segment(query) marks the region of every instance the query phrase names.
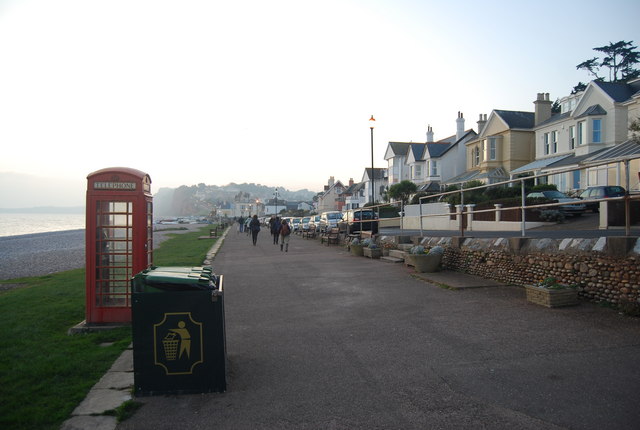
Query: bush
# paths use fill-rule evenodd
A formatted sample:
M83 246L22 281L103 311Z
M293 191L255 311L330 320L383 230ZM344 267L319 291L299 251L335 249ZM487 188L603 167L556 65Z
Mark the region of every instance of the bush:
M552 222L561 223L565 221L565 216L561 211L557 210L541 210L540 213L539 217L541 221L546 222Z
M533 186L530 191L531 192L543 191L554 190L552 191L557 191L557 186L554 184L540 184Z

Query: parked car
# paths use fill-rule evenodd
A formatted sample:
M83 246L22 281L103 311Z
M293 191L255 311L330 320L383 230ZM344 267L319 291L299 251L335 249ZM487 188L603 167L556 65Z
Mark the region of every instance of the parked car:
M377 214L371 209L360 208L356 209L347 210L343 216L343 220L346 224L348 233L351 234L357 231L372 231L373 234L377 234L379 224Z
M599 202L594 200L624 196L626 191L622 186L594 186L586 188L578 197L584 201L587 209L595 212L599 211Z
M579 199L569 197L560 191L552 190L548 190L544 191L541 191L530 193L525 197L530 198L537 198L557 201L559 203L573 203L571 204L556 206L549 209L557 209L563 213L578 216L582 215L586 210L586 205Z
M320 215L312 215L310 218L309 224L309 228L311 229L315 229L317 233L318 231L319 233L320 223Z
M327 211L320 214L319 229L321 231L327 231L330 229L338 226L338 222L342 220L342 213L339 211Z
M291 218L291 221L292 231L295 231L294 232L299 230L301 223L301 219L299 218Z
M311 217L304 217L302 218L301 219L301 227L300 227L302 231L306 231L309 230L310 223Z

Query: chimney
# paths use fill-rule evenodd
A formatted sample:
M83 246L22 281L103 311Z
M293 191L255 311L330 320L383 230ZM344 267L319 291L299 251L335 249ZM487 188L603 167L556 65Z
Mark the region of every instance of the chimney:
M486 124L487 120L487 115L485 114L479 114L479 119L477 122L478 134L480 135L482 132Z
M549 93L538 93L536 101L534 101L535 109L535 114L534 119L535 125L537 125L551 117L551 111L552 103L549 99Z
M464 120L462 112L458 112L458 117L456 120L457 129L456 134L456 140L459 140L464 134Z
M353 178L350 178L349 181L349 187L350 187L354 185L354 181Z
M433 142L434 136L432 128L430 125L428 125L428 129L426 135L426 141L429 142Z
M334 176L330 176L328 183L329 188L330 187L334 185L335 181Z

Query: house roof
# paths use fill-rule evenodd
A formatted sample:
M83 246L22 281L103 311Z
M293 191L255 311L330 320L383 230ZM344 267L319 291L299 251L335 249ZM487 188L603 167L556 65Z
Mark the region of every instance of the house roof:
M446 143L437 142L433 143L427 143L426 146L426 151L428 151L429 155L434 158L436 157L440 157L452 144L450 143Z
M409 148L411 144L410 143L400 142L389 142L389 146L395 155L407 155L408 151Z
M587 116L598 115L606 115L607 111L600 105L596 104L589 107L580 115L575 118L582 118Z
M364 182L360 182L358 183L354 183L344 190L342 194L349 194L351 195L364 188Z
M424 157L425 150L426 146L426 144L420 143L411 143L410 146L410 150L413 154L414 159L417 160L422 160Z
M534 127L534 118L535 114L531 112L513 111L501 110L493 110L506 123L509 128L529 129Z
M383 168L374 168L374 172L375 176L374 175L374 180L380 180L384 179L384 175L385 169ZM371 168L365 168L365 173L364 173L366 177L371 178Z
M552 115L549 119L543 121L536 126L536 128L547 125L564 120L570 117L571 116L571 112L564 112L564 113Z
M592 81L594 85L596 85L600 88L616 102L622 102L627 100L631 98L634 93L638 91L638 88L634 88L630 85L626 83L614 82Z

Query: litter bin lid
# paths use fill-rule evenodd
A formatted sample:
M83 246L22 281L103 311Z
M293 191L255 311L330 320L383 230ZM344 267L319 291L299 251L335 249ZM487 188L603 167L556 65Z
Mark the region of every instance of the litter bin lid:
M164 267L162 268L159 267L145 270L135 275L132 281L133 287L133 291L140 292L144 291L146 287L153 287L161 290L168 291L203 290L210 290L218 288L218 277L210 270L201 270L185 267Z

